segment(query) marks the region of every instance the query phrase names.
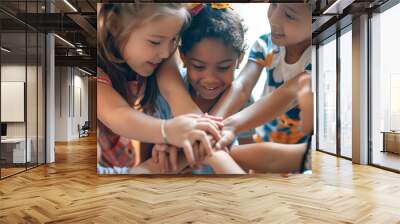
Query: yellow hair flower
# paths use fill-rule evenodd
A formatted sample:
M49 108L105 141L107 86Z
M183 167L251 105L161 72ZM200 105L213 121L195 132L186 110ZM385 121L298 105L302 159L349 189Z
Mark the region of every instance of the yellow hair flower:
M189 3L187 6L187 8L192 16L194 16L198 14L206 5L206 3ZM220 9L226 9L231 8L232 10L230 3L210 3L209 5L211 8L219 10Z
M231 4L229 3L211 3L211 7L214 9L224 9L231 8Z

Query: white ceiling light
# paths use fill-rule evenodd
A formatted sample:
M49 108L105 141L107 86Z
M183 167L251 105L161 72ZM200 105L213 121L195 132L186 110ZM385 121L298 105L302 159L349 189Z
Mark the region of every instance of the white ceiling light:
M75 48L75 45L74 45L65 39L60 36L56 34L53 35L62 41L66 44L73 48Z
M344 9L348 7L348 6L354 2L354 0L336 0L336 1L325 10L324 10L323 14L342 14Z
M67 1L69 0L63 0L65 4L67 4L74 12L78 12L78 10L69 2Z
M7 53L10 53L12 51L6 48L2 47L0 48L2 52L3 51Z
M90 76L93 75L87 71L84 70L78 67L78 71L79 70L84 73Z

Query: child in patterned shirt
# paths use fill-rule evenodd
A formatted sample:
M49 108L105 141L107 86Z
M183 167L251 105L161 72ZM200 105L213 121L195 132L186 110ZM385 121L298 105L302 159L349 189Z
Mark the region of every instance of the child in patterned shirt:
M309 156L303 153L308 153L304 143L310 140L310 134L311 128L304 128L300 118L301 112L298 101L301 88L311 92L310 88L305 87L310 84L311 56L311 12L309 4L283 4L271 3L268 12L268 16L271 28L271 33L262 35L252 47L248 62L237 79L233 84L231 89L220 98L223 102L221 113L229 113L229 111L236 111L248 98L262 71L266 68L267 74L267 80L264 88L263 97L251 106L238 113L231 116L224 120L223 136L216 146L217 149L222 149L231 143L235 135L241 131L256 127L258 132L255 139L257 143L243 146L239 146L232 150L231 155L242 168L258 170L264 172L298 172L300 161L304 164ZM303 109L309 113L312 109L312 98L310 103L306 103L307 108ZM311 100L307 96L307 102Z

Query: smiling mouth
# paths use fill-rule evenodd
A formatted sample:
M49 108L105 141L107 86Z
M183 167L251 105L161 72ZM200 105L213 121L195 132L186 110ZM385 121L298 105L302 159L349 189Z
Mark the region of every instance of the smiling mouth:
M161 63L146 62L153 67L155 67L159 65Z
M205 89L210 90L215 90L219 87L204 87Z
M282 33L280 33L272 32L272 36L276 38L283 38L285 35Z
M221 86L205 86L201 85L199 90L198 91L203 98L208 99L213 99L219 95L221 91Z

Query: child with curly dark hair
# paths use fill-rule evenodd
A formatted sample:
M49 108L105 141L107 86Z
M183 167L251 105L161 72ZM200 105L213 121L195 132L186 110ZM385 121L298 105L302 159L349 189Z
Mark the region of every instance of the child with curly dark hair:
M269 78L266 84L265 95L259 102L230 117L224 121L223 137L211 154L206 154L204 150L194 150L201 154L196 156L198 162L203 162L210 165L216 174L228 173L235 174L246 173L242 169L266 172L303 172L310 168L309 161L309 150L310 138L306 135L312 130L312 95L310 86L311 78L302 72L310 70L309 57L310 32L303 27L307 24L309 12L307 6L302 4L286 5L271 4L269 12L270 21L274 29L272 35L263 35L252 48L249 61L232 88L233 72L227 72L234 69L242 59L244 50L243 37L244 30L240 20L234 12L220 4L218 8L213 8L211 4L199 4L191 10L196 14L189 29L183 33L180 51L182 60L186 68L186 82L193 99L204 112L217 108L220 116L226 116L235 112L235 107L247 101L252 89L264 67L269 69ZM287 129L297 131L280 136L280 141L266 142L236 146L228 153L225 148L239 132L256 126L255 124L273 119L286 109L292 107L295 100L299 100L301 107L297 106L284 115L290 118L294 113L297 121L292 128L282 127L282 131ZM161 169L168 170L169 162L173 164L175 153L165 155L175 150L165 147L156 147L153 151L153 160L160 163ZM236 87L238 83L247 88L243 94ZM306 119L300 122L300 115ZM299 114L300 110L308 114ZM299 18L303 13L306 18ZM288 67L293 68L284 70Z
M234 79L234 74L243 58L246 49L244 35L246 31L241 17L236 12L231 9L229 4L224 4L212 3L210 4L194 4L191 10L192 18L191 24L182 34L181 46L179 48L180 56L183 63L183 67L180 71L185 85L195 104L200 108L203 113L209 113L217 102L226 89L230 86ZM168 104L161 95L157 100L156 116L165 119L171 118L173 116ZM155 146L153 153L153 158L156 162L160 161L161 165L163 171L169 171L171 167L161 158L159 152L161 146ZM204 160L207 155L206 150L199 144L194 144L194 149L196 161L200 163ZM238 138L239 144L244 144L251 143L254 130L250 130L239 134ZM249 106L254 101L250 98L242 108ZM209 173L202 169L200 173Z

